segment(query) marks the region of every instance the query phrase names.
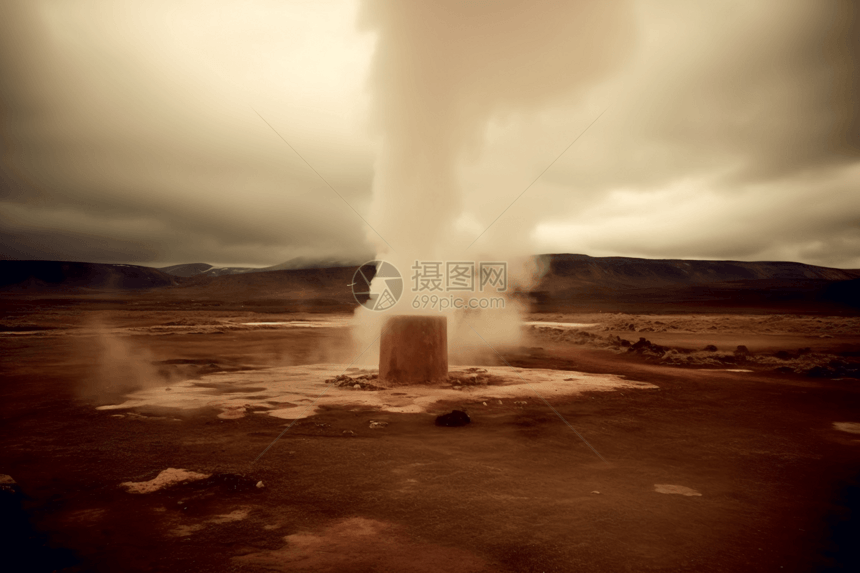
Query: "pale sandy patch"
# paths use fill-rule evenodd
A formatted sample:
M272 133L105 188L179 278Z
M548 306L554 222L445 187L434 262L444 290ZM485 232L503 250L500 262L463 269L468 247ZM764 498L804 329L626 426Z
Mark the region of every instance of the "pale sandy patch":
M270 321L248 322L238 323L244 326L256 326L271 327L280 326L294 328L336 328L350 325L350 321L346 319L334 320L318 320L312 321L304 320L282 321Z
M834 422L833 425L835 429L845 432L855 434L860 434L860 423L850 422Z
M203 529L205 525L199 524L194 524L190 525L180 525L170 531L172 535L178 537L184 537L192 535L194 533Z
M222 412L218 416L218 418L225 419L238 419L244 417L246 414L246 403L241 405L229 406L223 408Z
M753 370L747 369L727 369L715 368L717 369L711 368L703 368L702 371L723 372L746 373L754 372Z
M488 386L416 386L394 387L373 391L342 388L324 382L344 372L342 365L318 364L272 368L250 371L211 374L198 380L188 380L171 386L172 391L167 392L162 388L144 389L128 395L126 401L119 404L100 406L99 410L129 409L148 406L193 409L212 407L222 410L219 417L229 419L244 416L247 407L282 419L299 419L313 415L320 405L368 406L395 413L421 413L431 411L439 401L481 400L540 396L549 400L555 397L575 395L591 391L612 391L620 389L656 389L652 384L628 380L621 376L609 374L595 374L545 369L528 369L504 367L479 367L501 384ZM348 374L353 377L377 372L370 369L350 369ZM459 373L468 378L467 365L450 368L451 375Z
M154 479L143 482L126 482L119 484L125 487L129 493L142 494L151 493L170 486L180 483L205 479L211 476L208 474L204 474L181 469L169 468L159 473Z
M600 325L597 323L578 323L556 322L551 322L533 321L524 323L525 326L532 326L540 328L560 328L564 329L581 328L588 328L598 326Z
M233 558L233 562L244 568L249 567L255 570L278 571L382 571L421 573L444 571L455 571L465 573L487 571L487 563L482 556L463 549L427 542L408 534L395 524L361 517L353 517L339 521L321 530L295 533L284 537L285 545L279 549L247 554Z
M206 521L209 523L220 524L244 520L250 515L250 509L246 508L242 508L233 511L227 514L218 515Z
M250 508L240 508L229 513L214 516L202 522L198 521L197 523L179 525L173 528L170 533L176 537L186 537L204 529L210 524L218 525L240 521L247 519L250 514Z
M684 486L665 484L655 484L654 487L656 492L666 494L677 494L685 496L701 496L702 494L693 489Z

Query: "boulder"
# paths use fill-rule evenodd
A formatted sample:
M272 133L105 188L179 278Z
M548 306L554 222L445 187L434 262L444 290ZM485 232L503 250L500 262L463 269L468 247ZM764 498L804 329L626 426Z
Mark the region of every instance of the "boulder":
M456 427L463 426L471 422L470 418L466 412L458 410L454 410L450 413L438 416L435 421L435 425L447 427Z

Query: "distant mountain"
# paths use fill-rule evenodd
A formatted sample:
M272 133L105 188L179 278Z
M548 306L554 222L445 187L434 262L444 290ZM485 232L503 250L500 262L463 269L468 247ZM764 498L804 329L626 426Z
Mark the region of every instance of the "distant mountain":
M765 308L832 305L860 306L860 294L851 296L851 287L860 276L860 270L845 270L788 262L760 262L640 259L623 257L594 257L571 254L549 254L536 257L543 276L531 290L530 297L538 309L640 309L647 307L681 310L695 306L707 306L714 310L721 308Z
M175 276L186 277L196 276L214 268L212 265L204 263L187 263L157 268L161 271Z
M157 288L176 285L180 282L176 277L156 269L136 265L51 261L7 261L0 261L0 289L17 291L38 292L42 291L81 292L96 290L135 290Z
M336 257L320 258L298 257L289 260L283 263L257 270L262 271L273 271L282 270L305 269L334 268L343 267L357 267L368 261L373 259L372 254L358 259L354 258L340 258Z
M844 270L790 262L760 262L644 259L621 257L593 257L575 254L550 254L537 256L539 266L548 271L548 276L557 277L566 281L572 280L584 283L619 284L642 287L676 284L702 284L740 280L782 279L787 280L848 280L860 277L860 270Z
M356 267L373 258L370 256L361 259L332 257L324 258L297 257L280 264L260 268L248 267L217 267L204 263L191 263L174 265L160 268L161 271L181 277L204 276L216 276L231 275L258 272L265 272L285 270L327 268L348 267L352 266Z
M192 299L199 305L226 307L231 306L264 311L349 312L357 305L350 286L357 267L335 267L331 268L299 269L242 273L230 275L214 276L200 275L183 280L182 284L174 288L158 290L157 294L165 300L187 301Z
M187 263L158 268L163 272L181 277L210 276L217 276L237 274L261 271L265 270L261 268L243 267L218 267L205 263Z
M856 313L860 308L860 270L837 269L796 263L682 260L656 260L564 254L552 254L535 257L541 272L538 280L515 296L528 300L533 310L544 312L741 312ZM198 263L156 269L142 266L46 261L0 261L0 290L7 294L21 293L84 294L89 292L111 290L146 290L153 300L174 301L178 304L235 305L258 308L349 311L356 303L350 287L359 261L297 258L275 266L258 269L219 267Z

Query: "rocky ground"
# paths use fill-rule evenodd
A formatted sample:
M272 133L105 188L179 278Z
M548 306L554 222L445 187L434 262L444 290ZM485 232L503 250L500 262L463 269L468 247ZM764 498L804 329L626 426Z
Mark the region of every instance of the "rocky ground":
M811 377L839 379L843 378L860 379L860 356L854 343L860 331L860 319L853 317L811 317L795 315L746 316L740 315L670 316L628 315L600 315L574 316L577 321L593 319L599 321L595 326L569 327L530 325L530 334L536 339L609 350L616 353L636 354L649 362L680 367L719 367L801 374ZM782 341L790 344L791 339L803 339L809 346L779 348ZM561 315L552 315L553 324L572 318ZM741 339L748 344L732 344Z
M246 411L232 418L213 403L189 409L147 406L99 411L141 390L161 390L190 380L207 387L221 400L234 390L228 380L258 377L274 368L350 361L348 316L340 314L263 314L238 310L153 310L151 305L46 303L4 307L0 340L0 480L3 570L47 571L848 571L860 568L856 539L860 533L860 389L857 385L858 319L838 316L736 315L535 314L529 321L563 325L527 326L523 343L501 354L513 367L612 376L631 381L631 387L570 394L524 391L522 396L485 399L478 394L493 389L500 360L460 370L431 411L400 413L319 399L310 417L291 419ZM362 396L380 392L372 375L343 373L327 384ZM456 409L467 412L471 423L458 427L435 426L436 415Z

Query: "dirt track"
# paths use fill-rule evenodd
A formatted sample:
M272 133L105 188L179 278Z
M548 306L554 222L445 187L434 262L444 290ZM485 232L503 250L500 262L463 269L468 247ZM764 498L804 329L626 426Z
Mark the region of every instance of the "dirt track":
M34 530L8 520L4 555L28 558L32 570L221 571L767 571L855 570L860 564L857 545L860 504L860 436L834 428L834 422L860 422L858 381L776 373L763 367L744 372L664 365L639 355L539 337L505 355L513 365L618 374L656 385L660 390L597 392L548 402L607 460L603 463L550 408L534 395L525 404L452 402L438 408L466 407L474 422L463 428L437 428L428 414L391 414L362 408L324 407L317 416L297 421L259 461L254 460L290 421L259 414L223 421L211 407L189 412L143 410L119 416L94 407L117 400L135 387L225 371L321 361L321 348L349 351L345 328L223 328L222 320L244 320L243 315L78 309L72 311L44 308L6 321L62 329L10 331L0 339L2 442L0 474L11 474L27 497L22 501ZM748 324L735 329L714 319L717 330L680 328L689 317L677 316L677 328L660 333L626 331L631 341L646 335L659 344L695 348L711 343L731 348L744 343L755 353L809 347L823 354L857 352L860 339L848 329L824 338L800 317L778 332L750 332ZM166 468L179 468L211 476L148 494L132 494L119 484L151 480ZM621 315L576 319L601 324L601 335L620 334ZM108 347L86 331L96 324L121 344ZM657 493L655 485L688 487L701 496ZM105 369L105 347L130 367ZM626 315L627 323L655 322L655 318ZM389 422L384 428L370 429L369 420ZM340 358L334 350L325 352L327 361Z

